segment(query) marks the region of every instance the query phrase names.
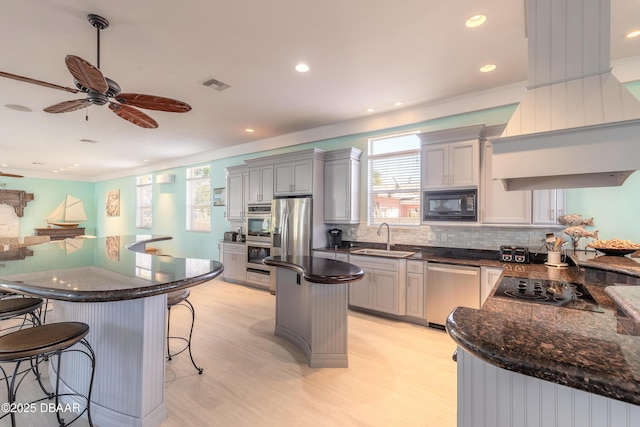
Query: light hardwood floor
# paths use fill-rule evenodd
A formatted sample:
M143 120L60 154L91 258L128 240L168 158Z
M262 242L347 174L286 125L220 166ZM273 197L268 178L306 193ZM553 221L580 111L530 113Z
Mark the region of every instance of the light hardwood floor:
M193 350L196 361L205 370L201 376L197 374L185 352L166 363L166 398L169 417L161 427L222 426L298 427L313 426L417 426L454 427L456 423L456 366L451 357L456 346L445 332L353 312L349 316L349 368L313 369L308 367L303 353L291 344L273 334L275 323L275 297L268 292L225 282L220 279L191 288L190 300L196 309L196 322L193 340ZM172 308L171 323L173 332L184 332L188 322L186 308ZM19 425L38 426L50 425L41 419L27 418ZM89 424L82 419L73 426L85 427ZM0 426L9 425L3 419Z

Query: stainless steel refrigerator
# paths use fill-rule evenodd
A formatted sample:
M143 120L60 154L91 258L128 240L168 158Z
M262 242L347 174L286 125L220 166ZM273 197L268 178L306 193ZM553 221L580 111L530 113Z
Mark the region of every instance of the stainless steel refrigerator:
M294 198L287 198L275 199L272 201L271 218L271 245L270 256L276 256L296 255L303 256L307 256L311 255L313 232L312 214L313 206L311 197L298 197ZM275 293L276 281L275 272L271 271L270 290Z

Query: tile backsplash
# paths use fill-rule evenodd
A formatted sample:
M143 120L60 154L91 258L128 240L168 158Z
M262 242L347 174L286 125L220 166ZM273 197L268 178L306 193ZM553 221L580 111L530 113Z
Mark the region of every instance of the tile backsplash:
M404 227L390 225L391 239L391 244L465 248L472 249L480 249L497 250L503 245L514 245L527 247L532 251L536 251L541 248L547 232L553 232L556 236L568 238L562 235L562 229L551 227L547 228L478 226L434 226ZM367 242L385 243L387 231L384 226L380 236L377 235L378 226L361 225L339 225L335 227L343 230L343 240Z

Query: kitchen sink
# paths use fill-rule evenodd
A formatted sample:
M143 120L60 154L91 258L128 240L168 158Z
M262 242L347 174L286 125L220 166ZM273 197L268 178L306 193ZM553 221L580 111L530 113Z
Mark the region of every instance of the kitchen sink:
M401 251L397 251L380 249L376 249L364 248L365 249L360 249L352 251L351 250L351 254L366 255L380 256L398 258L404 258L412 255L417 252Z

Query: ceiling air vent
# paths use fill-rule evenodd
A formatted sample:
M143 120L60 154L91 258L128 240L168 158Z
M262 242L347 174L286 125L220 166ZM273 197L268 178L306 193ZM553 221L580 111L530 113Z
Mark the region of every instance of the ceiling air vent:
M208 87L217 91L222 91L231 87L229 85L218 80L212 78L202 83L203 85Z

